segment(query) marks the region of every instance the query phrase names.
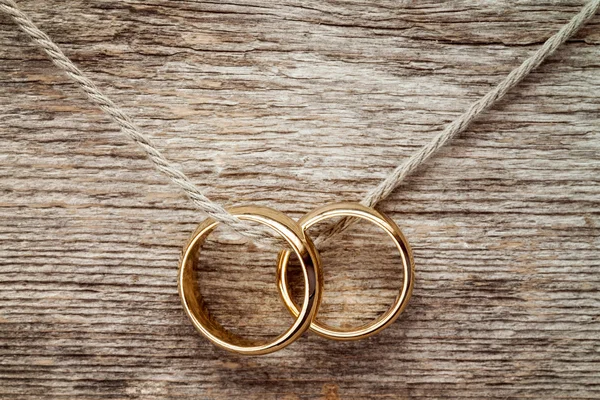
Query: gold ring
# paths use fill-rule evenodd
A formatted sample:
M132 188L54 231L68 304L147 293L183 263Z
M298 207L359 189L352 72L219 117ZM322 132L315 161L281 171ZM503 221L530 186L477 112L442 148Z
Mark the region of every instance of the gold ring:
M290 344L309 328L311 322L316 314L321 299L322 283L322 275L319 256L310 238L306 236L304 232L297 223L285 215L273 209L262 207L238 207L227 209L230 213L241 219L260 223L272 229L284 238L296 254L302 267L305 283L304 298L301 311L295 313L296 320L288 330L273 340L266 343L241 337L227 330L211 317L199 291L196 272L199 258L199 251L206 238L218 225L217 221L210 219L203 221L194 232L184 249L180 262L178 277L178 290L185 310L196 329L216 345L226 350L237 353L251 355L267 354L278 350Z
M307 230L312 226L324 220L337 217L354 217L367 220L381 228L391 237L399 252L403 268L403 284L392 306L382 315L375 320L358 328L348 329L335 328L320 322L315 318L310 326L310 330L324 337L336 340L356 340L376 334L394 322L405 308L412 293L414 282L414 262L411 249L403 234L393 220L373 209L356 203L349 203L345 202L323 206L307 214L298 221L303 231ZM289 284L287 278L287 270L290 254L290 250L281 250L278 256L278 262L277 285L284 303L293 316L299 316L298 306L291 298Z

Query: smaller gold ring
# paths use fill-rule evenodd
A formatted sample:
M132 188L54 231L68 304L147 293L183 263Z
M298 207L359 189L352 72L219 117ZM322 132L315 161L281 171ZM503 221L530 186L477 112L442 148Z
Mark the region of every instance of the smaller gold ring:
M298 221L303 231L307 231L312 226L324 220L339 217L355 217L369 221L381 228L391 237L400 254L403 270L403 282L399 292L390 308L375 320L360 327L349 329L336 328L320 322L315 318L310 326L310 330L324 337L336 340L358 340L375 334L386 328L395 321L405 308L411 296L414 284L414 262L411 249L403 234L393 220L373 209L357 203L337 203L323 206L307 214ZM290 289L287 277L287 269L291 252L287 250L281 250L278 257L277 285L281 296L288 310L295 316L299 315L298 307L290 295Z
M267 354L280 349L290 344L309 328L310 324L316 313L321 300L322 282L322 275L319 256L311 240L305 234L297 223L285 215L275 210L264 207L237 207L228 209L230 213L243 220L257 222L270 228L283 237L293 250L300 261L305 282L304 297L301 311L295 314L296 320L288 330L273 340L266 343L241 337L227 330L211 316L203 300L199 290L196 273L199 259L199 251L206 238L217 226L218 222L212 219L208 219L202 222L192 235L184 249L180 262L178 274L178 289L184 309L196 329L216 345L226 350L237 353L251 355Z

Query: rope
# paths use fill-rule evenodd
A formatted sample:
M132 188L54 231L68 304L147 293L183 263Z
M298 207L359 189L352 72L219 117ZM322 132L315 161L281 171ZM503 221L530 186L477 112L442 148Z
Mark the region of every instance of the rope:
M60 49L49 37L36 26L26 14L19 9L13 0L0 0L0 10L10 16L13 20L48 56L53 63L57 66L83 90L87 97L114 120L125 134L142 148L158 170L162 172L181 188L199 209L208 216L230 227L237 232L258 243L269 245L275 244L272 238L275 234L261 227L249 226L243 221L227 212L222 206L208 199L187 176L164 157L150 139L136 126L128 115L100 91L96 86ZM408 175L417 169L457 135L464 131L475 119L495 105L505 94L520 82L588 22L600 7L600 0L591 0L566 24L555 34L548 39L535 53L516 68L494 88L474 103L460 116L448 125L427 144L399 166L375 188L368 193L361 203L371 207L387 197L397 188ZM351 225L353 219L345 219L322 233L315 242L321 242L344 230Z
M57 66L83 90L87 97L114 120L125 134L140 146L158 170L164 173L176 184L182 188L187 195L200 210L210 217L230 227L252 240L270 244L273 244L272 240L267 240L275 234L262 228L248 225L228 212L220 205L207 198L200 190L186 175L163 156L151 139L140 130L129 116L110 99L102 93L90 79L69 59L51 39L34 24L26 14L19 9L13 0L0 0L0 10L9 15L13 20L48 56L53 63Z

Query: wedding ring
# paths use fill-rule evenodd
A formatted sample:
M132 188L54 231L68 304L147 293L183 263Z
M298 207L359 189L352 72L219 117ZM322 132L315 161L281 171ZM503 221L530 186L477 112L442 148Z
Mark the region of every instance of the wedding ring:
M338 203L321 207L307 214L298 221L303 231L307 231L312 226L324 220L339 217L355 217L369 221L384 230L392 240L399 252L403 270L403 282L399 292L390 308L375 320L360 327L349 329L336 328L321 322L315 318L310 327L312 331L324 337L336 340L358 340L375 334L386 328L395 321L405 308L412 293L414 282L414 262L409 244L398 227L393 220L373 209L356 203ZM300 316L299 308L290 295L290 289L287 277L287 270L291 253L287 250L281 250L278 257L277 285L284 303L293 316Z
M259 223L268 227L276 232L284 238L298 258L304 277L304 297L301 309L295 308L295 322L288 330L273 340L266 343L248 339L232 333L219 324L210 314L201 296L197 279L197 269L200 255L199 251L208 235L216 228L218 222L211 219L204 220L194 232L184 249L180 262L178 277L178 289L185 311L196 329L216 345L226 350L237 353L251 355L267 354L281 349L295 341L300 335L308 329L317 311L321 300L322 282L322 275L319 256L310 238L306 236L304 232L297 223L285 215L273 209L262 207L236 207L227 210L240 219Z

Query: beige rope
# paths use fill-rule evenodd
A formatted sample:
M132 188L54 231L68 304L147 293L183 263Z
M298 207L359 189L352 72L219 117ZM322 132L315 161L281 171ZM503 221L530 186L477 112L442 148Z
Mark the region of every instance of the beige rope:
M208 199L189 178L166 159L148 137L136 126L128 115L100 91L91 80L86 77L81 70L68 59L56 44L31 21L17 6L13 0L0 0L0 11L8 14L19 27L47 54L54 64L62 70L81 88L91 101L95 103L117 123L125 134L133 140L142 148L158 170L164 173L175 183L180 186L197 207L204 213L250 239L271 245L273 233L257 227L251 227L226 211L223 207ZM388 196L399 186L406 176L414 171L457 135L465 130L476 118L496 104L506 93L520 82L568 39L574 35L600 8L600 0L592 0L585 5L580 12L544 43L535 53L516 68L493 89L469 107L467 111L450 124L431 141L400 165L374 189L370 191L361 203L368 206L373 206ZM319 243L348 228L352 221L347 219L330 228L319 236Z

